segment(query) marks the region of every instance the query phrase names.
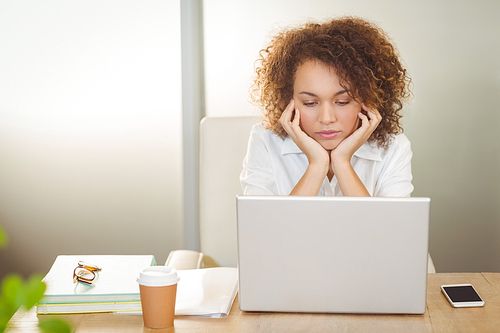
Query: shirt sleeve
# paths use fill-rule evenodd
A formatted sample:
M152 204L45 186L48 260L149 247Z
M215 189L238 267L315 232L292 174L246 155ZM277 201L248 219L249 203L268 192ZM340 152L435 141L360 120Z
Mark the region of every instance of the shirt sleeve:
M412 154L410 141L403 135L398 135L392 143L385 157L387 159L378 182L375 196L380 197L410 197L413 190L411 164Z
M277 189L275 175L274 176L271 154L265 136L265 130L261 125L257 125L252 128L249 140L247 154L243 162L243 170L240 176L240 180L244 195L277 195Z

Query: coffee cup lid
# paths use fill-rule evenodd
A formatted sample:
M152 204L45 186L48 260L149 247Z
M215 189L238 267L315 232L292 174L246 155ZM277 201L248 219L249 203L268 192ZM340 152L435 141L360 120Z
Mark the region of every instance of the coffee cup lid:
M141 285L148 286L167 286L172 285L178 283L180 279L175 269L170 267L164 266L153 266L146 268L140 272L137 282Z

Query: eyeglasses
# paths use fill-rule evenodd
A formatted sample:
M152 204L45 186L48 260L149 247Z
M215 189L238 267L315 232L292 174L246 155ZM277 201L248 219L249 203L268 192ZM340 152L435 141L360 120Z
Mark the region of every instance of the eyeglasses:
M74 283L79 282L86 284L91 285L96 278L96 273L94 272L98 272L102 270L102 269L95 265L86 263L82 261L78 261L78 266L74 269L73 276L73 281Z

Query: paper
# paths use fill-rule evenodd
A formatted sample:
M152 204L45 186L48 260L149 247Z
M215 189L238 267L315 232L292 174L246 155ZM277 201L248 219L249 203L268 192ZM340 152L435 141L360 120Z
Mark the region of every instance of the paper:
M178 271L180 278L177 294L176 303L176 315L180 316L185 315L205 316L217 318L226 317L229 313L236 295L238 288L238 283L237 268L232 268L221 267L217 268L182 270Z

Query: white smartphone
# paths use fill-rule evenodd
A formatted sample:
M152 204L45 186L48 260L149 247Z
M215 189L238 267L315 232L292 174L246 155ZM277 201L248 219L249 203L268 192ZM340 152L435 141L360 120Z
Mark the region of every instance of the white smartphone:
M452 285L442 285L441 288L442 292L453 307L477 307L484 306L484 302L476 291L471 284L456 284Z

